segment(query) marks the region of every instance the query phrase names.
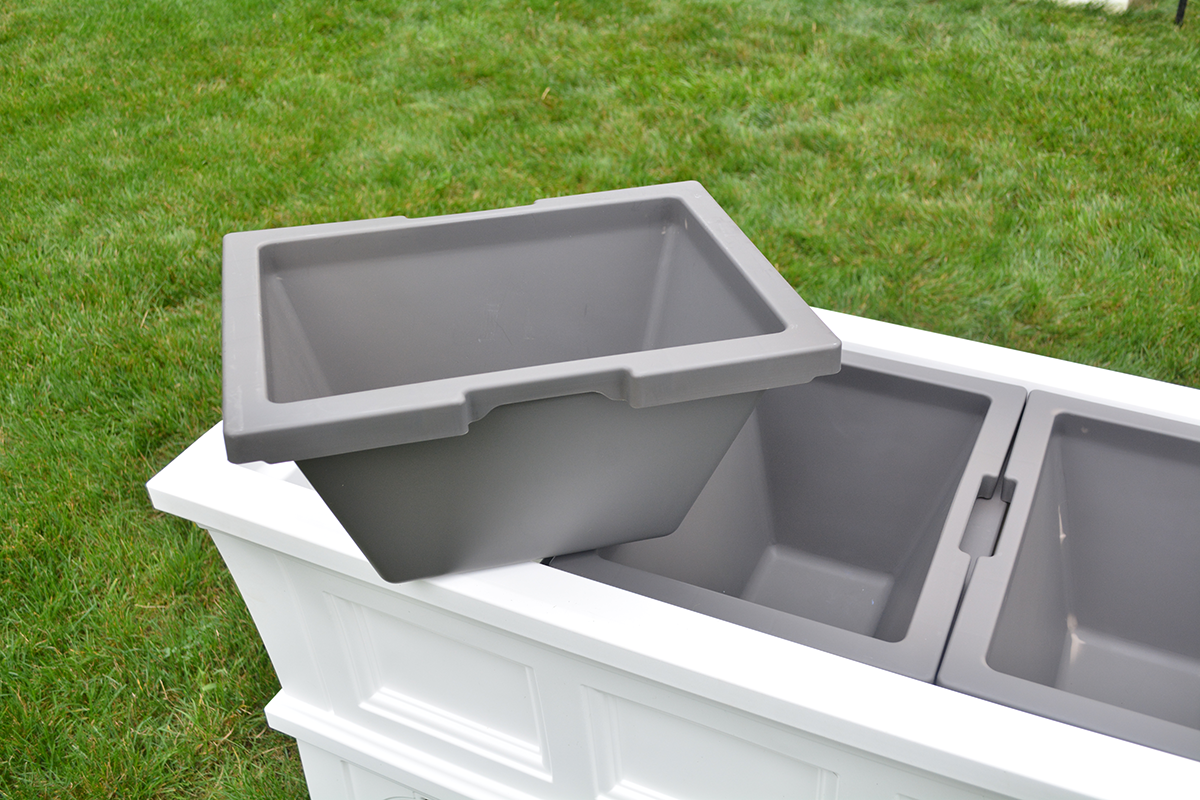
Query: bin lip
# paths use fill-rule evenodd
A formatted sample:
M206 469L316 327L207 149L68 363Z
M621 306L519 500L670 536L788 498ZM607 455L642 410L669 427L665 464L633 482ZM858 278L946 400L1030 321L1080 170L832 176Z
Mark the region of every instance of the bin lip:
M224 437L231 462L296 460L466 434L469 424L499 405L594 391L639 408L799 384L840 369L841 343L698 182L676 183L538 200L531 205L418 219L397 217L232 233L223 239L223 397ZM600 207L652 199L680 200L723 251L744 280L784 327L775 333L518 368L280 403L268 399L260 288L260 250L268 245L352 234L438 226L474 219L524 216L569 208Z

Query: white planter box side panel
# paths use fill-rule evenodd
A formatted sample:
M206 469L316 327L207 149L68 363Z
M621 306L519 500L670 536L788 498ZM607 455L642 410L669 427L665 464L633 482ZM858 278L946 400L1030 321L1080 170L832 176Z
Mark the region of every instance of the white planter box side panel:
M951 800L955 798L1194 798L1200 783L1200 763L961 694L534 563L399 584L384 583L293 465L229 464L218 425L148 483L155 507L193 520L210 531L238 584L280 678L282 690L265 710L271 726L298 739L313 798L395 800L634 800L766 798ZM847 350L1019 384L1199 425L1200 392L839 314L819 312Z

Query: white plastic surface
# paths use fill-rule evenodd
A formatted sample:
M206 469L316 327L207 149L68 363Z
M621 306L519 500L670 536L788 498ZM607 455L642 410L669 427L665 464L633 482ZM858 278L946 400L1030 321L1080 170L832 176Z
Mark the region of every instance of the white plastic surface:
M605 798L618 799L803 797L808 798L1167 798L1200 796L1200 763L979 700L632 594L533 563L398 585L381 581L303 478L281 466L237 466L226 461L218 425L148 483L155 506L209 528L238 583L278 672L283 689L266 710L272 726L299 739L313 798ZM1009 380L1195 423L1200 422L1200 392L853 317L821 311L822 317L850 350Z

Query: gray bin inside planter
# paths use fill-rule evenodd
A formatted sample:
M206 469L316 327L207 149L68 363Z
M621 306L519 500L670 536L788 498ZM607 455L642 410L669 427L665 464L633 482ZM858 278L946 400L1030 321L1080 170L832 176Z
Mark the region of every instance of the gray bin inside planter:
M1006 474L1018 486L995 556L981 560L966 594L937 683L1045 716L1200 760L1200 432L1194 427L1043 392L1032 392Z
M667 537L554 559L554 566L645 595L927 681L933 680L971 559L967 552L972 540L987 539L992 494L1026 397L1024 388L847 353L841 372L804 385L768 391L679 529Z
M233 462L294 460L383 577L395 581L526 560L669 533L676 528L765 389L797 383L838 370L841 345L698 183L683 183L541 201L531 206L418 220L400 218L232 234L225 239L224 302L224 407L226 448Z

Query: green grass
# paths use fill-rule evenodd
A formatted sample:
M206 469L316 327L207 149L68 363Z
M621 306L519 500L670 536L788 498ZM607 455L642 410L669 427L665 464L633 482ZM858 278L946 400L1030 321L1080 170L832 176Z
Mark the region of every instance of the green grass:
M229 231L396 214L419 216L519 204L539 197L698 178L810 303L1200 387L1200 20L1173 27L1174 0L1119 16L1022 2L853 0L808 2L472 2L108 0L0 2L0 797L299 797L304 792L298 756L289 740L268 730L260 711L278 685L236 589L203 532L150 510L142 483L219 417L220 236Z

